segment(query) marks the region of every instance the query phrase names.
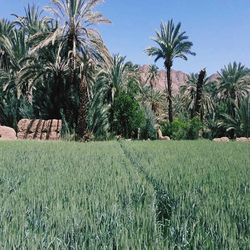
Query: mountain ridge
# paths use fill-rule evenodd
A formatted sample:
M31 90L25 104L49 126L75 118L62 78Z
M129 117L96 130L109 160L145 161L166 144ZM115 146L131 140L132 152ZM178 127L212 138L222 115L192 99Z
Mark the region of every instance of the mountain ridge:
M186 73L179 70L172 69L171 72L172 81L173 93L175 95L177 94L179 90L181 85L185 85L187 83L188 77L189 74ZM158 73L158 80L156 80L155 84L155 88L160 91L165 91L166 87L165 88L165 84L167 84L167 75L165 70L159 70ZM145 83L146 82L149 69L149 65L141 65L139 68L141 82ZM219 76L218 73L214 73L207 78L212 81L217 81Z

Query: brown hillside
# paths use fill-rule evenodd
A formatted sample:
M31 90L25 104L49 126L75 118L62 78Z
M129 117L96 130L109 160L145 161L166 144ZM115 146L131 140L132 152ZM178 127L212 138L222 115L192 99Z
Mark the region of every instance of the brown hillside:
M176 94L178 93L180 86L185 84L186 83L188 74L185 73L181 71L172 70L171 75L172 75L172 79L173 93ZM155 87L159 90L163 91L165 90L166 78L166 71L164 70L160 70L158 74L158 79L155 84ZM141 82L145 83L147 78L149 67L148 65L144 65L139 68L141 80ZM216 81L218 78L218 74L214 74L209 77L209 79L212 81Z

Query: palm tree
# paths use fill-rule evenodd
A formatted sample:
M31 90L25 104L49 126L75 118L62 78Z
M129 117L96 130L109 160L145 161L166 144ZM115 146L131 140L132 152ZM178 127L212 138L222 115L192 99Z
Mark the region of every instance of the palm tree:
M19 88L18 81L18 75L24 63L24 59L28 53L28 47L26 41L25 35L23 31L14 29L9 36L5 35L0 35L0 39L1 49L3 54L5 58L5 66L2 67L2 70L0 67L0 77L4 83L4 90L7 91L13 89L16 91L16 96L20 96L22 90L23 94L28 94L28 89L24 89Z
M12 33L13 27L14 27L13 23L5 19L0 19L0 37L2 37L1 40L3 37L7 37L10 38ZM3 47L2 43L0 43L0 69L7 68L9 63L7 57L6 52L5 54L5 49Z
M33 96L33 104L36 111L37 109L36 115L41 118L46 119L61 119L61 110L64 111L68 105L72 105L72 103L69 104L70 94L72 94L71 90L67 84L65 80L68 76L69 68L69 64L68 59L61 56L62 50L62 46L50 46L49 48L45 48L41 50L34 56L29 56L26 60L25 64L19 73L19 77L18 81L20 86L23 86L27 83L31 83L30 89L34 88L32 98Z
M79 104L77 128L77 132L80 138L86 132L87 126L87 117L89 98L87 87L88 85L85 71L89 67L82 67L83 62L91 67L96 61L100 61L108 52L98 32L95 28L96 25L102 23L110 23L102 14L94 11L95 7L103 1L101 0L52 0L53 6L48 7L47 10L54 14L60 25L54 30L43 40L39 44L33 48L33 53L40 49L54 43L56 41L60 42L63 48L65 57L68 57L69 61L69 68L70 72L68 80L71 85L78 89L79 93ZM81 60L84 58L85 61Z
M191 117L192 119L195 116L201 115L201 121L203 120L202 111L201 113L202 100L204 84L204 80L206 76L206 69L202 69L204 70L201 70L198 76L197 86L196 93L195 104L194 111Z
M15 25L11 22L5 19L0 19L0 34L5 35L6 35L10 34L14 26Z
M146 51L149 56L155 56L155 63L160 59L164 59L164 65L167 71L167 85L168 101L169 121L172 122L173 120L172 93L171 69L172 68L174 59L179 58L187 60L187 55L195 55L195 53L191 52L191 48L194 44L188 40L188 36L186 36L186 32L180 32L181 24L182 23L178 23L176 27L172 19L166 24L161 22L160 28L160 32L156 31L156 37L152 39L159 47L149 47Z
M5 120L5 124L10 126L15 127L19 119L21 118L19 114L19 108L21 103L21 99L27 99L29 94L29 90L26 84L27 88L21 88L18 81L20 71L24 64L24 59L28 53L28 49L24 32L21 30L13 29L7 32L3 32L0 36L0 56L2 59L0 65L0 104L1 108L0 115L2 120Z
M119 55L114 55L110 63L107 64L104 68L100 70L97 76L96 90L96 94L99 95L103 95L105 99L105 103L112 105L114 101L116 95L118 95L121 90L125 88L127 83L129 72L129 66L130 66L125 60L126 58Z
M240 136L244 136L249 137L250 135L250 95L246 98L241 100L240 102L240 106L235 107L235 115L234 117L228 114L222 114L222 118L218 125L225 128L227 132L233 132L234 135Z
M144 85L141 89L141 95L139 99L142 104L146 107L149 106L149 107L153 112L154 114L158 116L160 113L160 109L161 111L163 107L163 101L165 101L165 97L163 93L162 92L151 88L151 86Z
M126 90L131 72L131 69L133 72L133 68L130 63L126 62L126 58L119 55L115 55L105 64L100 64L100 69L96 77L96 82L94 88L94 97L92 101L90 110L91 116L91 121L90 128L96 132L97 127L96 124L104 124L101 127L111 128L113 120L113 106L115 99L119 94L122 90ZM107 120L110 123L107 126Z
M200 75L196 74L193 73L188 76L188 80L186 84L185 84L180 87L180 91L182 102L185 106L186 108L189 112L191 116L192 117L194 113L197 95L197 84L199 76ZM201 93L200 106L200 110L201 122L206 114L212 114L214 111L214 105L213 94L211 91L212 87L213 89L214 83L210 82L208 77L207 76L204 80L203 88Z
M220 84L218 89L218 93L220 100L227 102L228 111L230 115L234 118L235 118L235 108L239 106L240 105L240 101L248 96L250 90L249 71L245 66L240 63L233 62L235 63L231 63L219 72L219 80Z
M16 17L16 19L13 23L18 26L21 29L25 31L26 35L30 38L35 35L35 34L40 33L48 32L52 23L52 19L47 17L43 16L43 11L39 11L41 10L33 4L34 5L28 5L28 6L25 10L25 16L19 16L14 14L12 15Z
M153 89L155 87L156 83L159 78L158 72L159 68L155 65L150 65L148 71L148 76L146 82L150 84L151 89Z

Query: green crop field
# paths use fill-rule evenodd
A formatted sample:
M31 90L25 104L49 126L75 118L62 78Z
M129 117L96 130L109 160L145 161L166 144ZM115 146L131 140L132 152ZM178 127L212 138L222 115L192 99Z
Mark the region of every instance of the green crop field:
M250 144L233 142L226 144L218 144L206 141L160 142L99 142L87 144L63 142L1 142L0 143L0 249L250 249Z

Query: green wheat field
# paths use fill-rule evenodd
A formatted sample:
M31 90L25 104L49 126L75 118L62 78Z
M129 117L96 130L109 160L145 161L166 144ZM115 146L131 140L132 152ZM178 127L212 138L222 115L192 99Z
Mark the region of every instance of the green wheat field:
M227 144L216 144L210 141L152 142L115 142L76 143L68 142L0 142L0 249L250 249L250 144L232 142Z

